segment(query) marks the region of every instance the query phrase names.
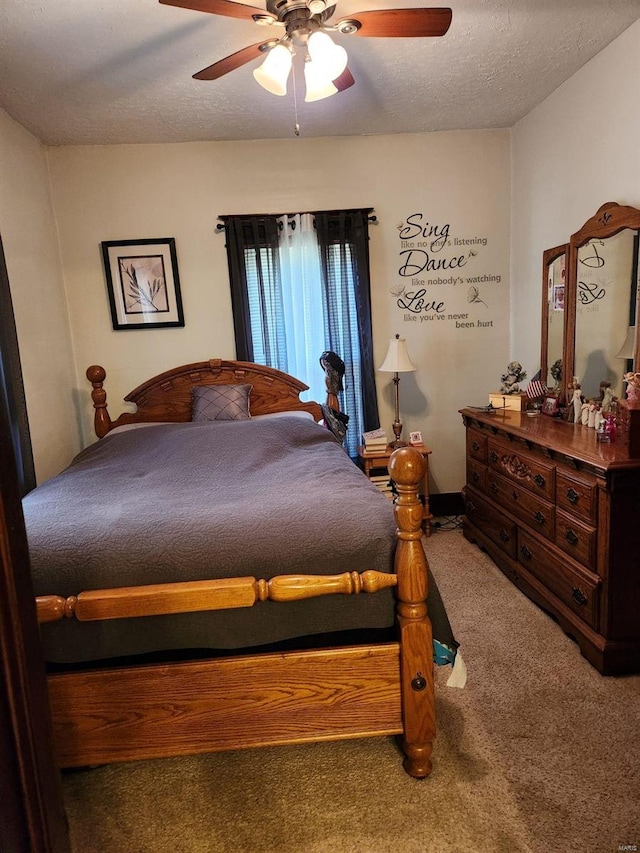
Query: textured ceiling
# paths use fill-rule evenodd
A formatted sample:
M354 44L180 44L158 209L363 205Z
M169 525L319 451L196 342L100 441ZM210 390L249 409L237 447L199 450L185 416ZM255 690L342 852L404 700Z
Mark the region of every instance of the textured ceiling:
M304 137L510 127L640 17L640 0L398 0L337 0L335 19L369 9L447 5L453 9L452 25L445 37L416 39L360 38L338 35L334 39L347 49L355 86L326 100L304 104L304 87L298 82L297 106L291 84L285 98L269 94L255 82L251 73L259 59L213 82L195 81L190 75L237 50L265 39L265 30L251 22L162 5L156 0L0 0L0 106L41 140L51 145L135 143L278 138L291 137L297 119ZM243 0L263 10L262 0Z

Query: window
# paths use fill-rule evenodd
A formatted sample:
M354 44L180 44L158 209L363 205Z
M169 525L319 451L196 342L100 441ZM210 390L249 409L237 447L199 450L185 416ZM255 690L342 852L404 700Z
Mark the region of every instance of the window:
M255 361L290 373L309 385L308 398L323 401L325 397L325 377L319 362L320 353L327 350L334 350L345 362L344 392L340 395L341 408L350 418L346 442L347 451L354 457L363 431L379 425L372 354L368 251L368 210L356 210L267 216L225 217L237 356L241 360Z

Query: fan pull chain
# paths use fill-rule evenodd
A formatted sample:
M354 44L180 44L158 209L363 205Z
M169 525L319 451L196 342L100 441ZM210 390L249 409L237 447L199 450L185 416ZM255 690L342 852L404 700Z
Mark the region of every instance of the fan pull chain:
M294 133L296 137L300 137L300 127L298 121L298 109L297 98L296 75L296 70L294 65L292 76L293 91L294 107L294 116L295 120L294 129Z

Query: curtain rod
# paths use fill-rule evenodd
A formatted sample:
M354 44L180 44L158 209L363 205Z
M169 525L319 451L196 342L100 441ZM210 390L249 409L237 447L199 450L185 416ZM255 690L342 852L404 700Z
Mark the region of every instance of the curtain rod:
M327 213L347 213L358 210L366 212L370 214L367 218L369 222L374 223L379 222L374 212L375 208L352 208L352 209L329 211L305 211L313 215L320 212ZM249 214L240 216L254 217L258 218L265 217L281 217L285 216L292 218L300 214L294 213L271 213L269 214ZM226 221L235 215L219 215L217 218L222 221L216 224L216 230L221 233L226 227Z

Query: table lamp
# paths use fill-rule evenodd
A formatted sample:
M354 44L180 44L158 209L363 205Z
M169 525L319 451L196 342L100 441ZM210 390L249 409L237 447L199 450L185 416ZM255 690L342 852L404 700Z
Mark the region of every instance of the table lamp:
M405 339L396 334L390 341L388 352L383 363L378 370L381 372L392 372L394 375L393 380L395 387L395 419L393 425L393 431L396 439L390 445L395 448L405 446L407 443L401 440L402 428L402 424L399 417L399 373L404 372L410 372L416 370L409 358L407 351Z
M624 342L620 350L616 355L617 358L628 360L632 360L634 356L636 337L636 326L629 326Z

